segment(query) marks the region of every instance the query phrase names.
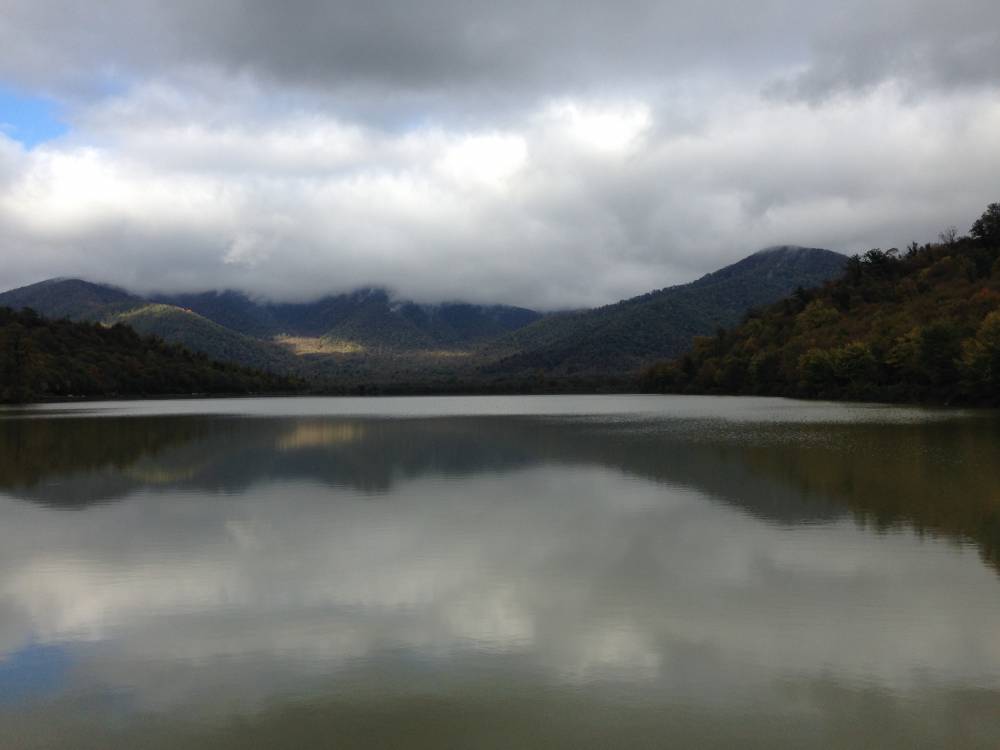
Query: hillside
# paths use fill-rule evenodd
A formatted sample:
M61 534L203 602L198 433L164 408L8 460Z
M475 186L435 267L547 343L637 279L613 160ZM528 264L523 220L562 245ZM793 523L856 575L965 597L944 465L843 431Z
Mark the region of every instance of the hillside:
M485 306L462 303L427 305L395 300L383 289L363 289L344 294L326 296L313 302L277 304L254 300L243 294L233 291L151 296L155 301L191 310L214 322L245 335L266 338L282 335L348 341L369 350L414 350L450 347L466 348L510 332L541 318L540 313L522 308L506 306Z
M123 312L100 315L101 321L107 324L124 323L143 335L154 335L165 340L205 354L215 359L273 371L289 371L295 369L295 356L282 347L273 343L243 335L211 321L189 310L162 304L143 304Z
M84 320L96 321L107 315L127 310L146 303L142 298L112 286L92 283L78 279L58 278L44 281L0 294L0 306L14 309L31 308L43 316L55 319Z
M144 335L155 335L171 343L179 344L215 359L276 372L290 372L297 368L296 358L284 348L271 342L243 335L179 307L152 304L144 298L111 286L74 279L52 279L0 294L0 306L15 309L29 308L46 318L98 322L106 324L125 323Z
M905 251L875 249L851 259L842 278L819 289L799 293L755 314L734 329L696 341L691 351L677 360L651 366L642 376L646 390L692 393L762 394L817 398L983 404L1000 405L1000 204L992 204L973 227L970 236L939 244L912 245Z
M593 310L549 316L490 345L485 354L495 360L483 370L492 374L542 371L556 375L603 374L629 372L656 359L675 356L688 349L694 337L737 323L749 309L771 303L799 288L818 285L842 272L847 257L828 250L783 246L764 250L688 284L667 288Z
M277 376L211 360L202 355L152 337L142 337L126 325L105 326L93 323L43 319L31 310L16 312L8 308L0 308L0 402L22 402L72 396L108 396L204 393L251 393L285 391L301 388L301 383Z
M593 310L544 316L529 309L501 305L485 306L454 302L431 305L395 300L383 289L365 289L302 303L270 303L233 291L141 297L115 288L75 279L52 280L0 294L0 306L29 307L46 317L128 324L142 334L154 335L217 359L283 373L295 373L335 387L356 385L442 387L536 384L539 371L551 380L573 379L584 385L610 378L630 378L644 364L680 353L698 336L737 322L751 308L776 300L800 286L813 286L840 272L846 259L830 251L793 247L768 248L689 284L664 289Z
M139 331L204 353L213 358L278 372L297 372L319 378L345 378L356 382L378 376L412 379L446 373L455 363L468 361L475 348L541 318L541 314L524 308L453 303L426 305L394 300L382 289L369 289L324 297L313 302L273 304L232 291L141 297L110 286L74 279L53 279L0 294L0 305L18 309L28 307L48 318L127 324Z

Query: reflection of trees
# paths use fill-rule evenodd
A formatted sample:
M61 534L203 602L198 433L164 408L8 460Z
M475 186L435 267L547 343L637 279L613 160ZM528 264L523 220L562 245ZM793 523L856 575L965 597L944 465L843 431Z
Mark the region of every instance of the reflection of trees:
M484 417L409 419L155 417L151 418L11 419L0 421L0 488L15 496L48 504L78 506L127 496L143 488L185 489L206 492L238 492L263 480L304 480L371 493L387 492L398 482L430 474L455 476L504 471L541 464L602 466L662 483L690 488L774 523L792 523L831 520L848 514L879 529L906 523L920 532L976 541L987 561L1000 566L1000 464L994 460L1000 446L1000 429L987 418L907 424L742 424L713 421L652 421L647 423L516 417Z
M43 499L45 494L43 487L57 479L65 482L61 492L49 490L65 497L63 504L77 505L75 494L100 477L116 487L107 497L122 496L130 484L124 475L127 468L144 459L155 460L170 446L193 441L205 436L208 431L207 422L180 418L165 420L153 430L145 420L130 418L109 418L105 419L0 419L0 488L15 495ZM82 501L104 498L89 498L85 492Z
M986 419L967 422L960 421L914 426L872 427L842 426L825 428L829 433L827 447L806 442L778 451L763 445L747 451L747 463L762 475L771 476L802 491L828 497L847 508L858 521L880 530L906 525L921 533L934 534L977 543L985 560L1000 569L1000 431L997 424Z

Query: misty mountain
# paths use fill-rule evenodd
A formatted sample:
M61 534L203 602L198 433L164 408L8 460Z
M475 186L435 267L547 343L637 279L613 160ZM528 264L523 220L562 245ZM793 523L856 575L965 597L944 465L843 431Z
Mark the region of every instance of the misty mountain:
M843 273L847 257L824 249L782 245L762 250L740 261L687 284L666 288L592 310L549 316L491 344L487 354L493 361L483 369L489 374L512 374L537 371L559 375L627 372L655 359L674 357L688 349L694 337L712 334L719 328L737 324L750 309L775 302L800 288L815 287Z
M213 291L191 294L155 294L144 297L116 288L75 279L54 279L0 294L0 307L31 307L46 317L128 324L142 334L153 334L223 361L349 383L394 384L476 382L530 378L540 372L555 376L626 375L657 359L675 356L688 348L693 338L738 323L748 310L774 302L800 287L812 287L840 274L847 258L822 249L784 246L766 249L688 284L663 289L593 310L545 315L519 307L447 303L427 305L393 299L384 289L363 289L303 303L275 303L255 299L236 291Z
M142 334L155 335L219 359L272 370L369 377L371 368L363 365L373 359L409 360L423 352L446 352L470 353L474 348L541 318L541 314L524 308L453 303L427 305L395 300L383 289L366 289L344 294L327 296L309 303L273 303L257 301L237 291L214 291L192 294L138 296L110 286L74 279L52 279L0 294L0 307L31 308L48 318L128 324ZM404 369L427 370L427 361L418 356L420 362ZM380 362L378 370L391 372Z
M484 306L461 303L426 305L393 300L384 289L364 289L345 294L326 296L313 302L276 304L256 301L241 293L233 291L151 296L156 301L191 310L212 321L243 334L259 337L289 336L316 337L353 342L365 348L411 350L469 346L501 336L541 318L541 314L528 309L504 306Z

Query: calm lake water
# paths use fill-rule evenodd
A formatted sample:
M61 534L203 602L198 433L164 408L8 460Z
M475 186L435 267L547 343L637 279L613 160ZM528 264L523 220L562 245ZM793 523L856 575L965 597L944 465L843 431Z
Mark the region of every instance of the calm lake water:
M994 413L803 403L781 400L650 396L196 400L74 404L0 411L0 748L846 748L1000 748L1000 418Z

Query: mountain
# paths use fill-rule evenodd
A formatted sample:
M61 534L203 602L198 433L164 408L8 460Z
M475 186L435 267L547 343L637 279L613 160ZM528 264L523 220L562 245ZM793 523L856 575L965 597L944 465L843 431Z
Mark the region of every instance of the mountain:
M377 376L421 380L425 375L444 376L459 362L465 362L477 346L539 319L542 314L524 308L453 303L426 305L392 299L385 290L369 289L324 297L313 302L277 304L255 300L240 292L229 291L188 294L138 296L110 286L74 279L53 279L0 294L0 305L17 309L28 307L49 318L128 324L144 335L155 335L218 359L276 371L361 381Z
M128 324L141 334L153 334L216 359L348 385L448 387L531 381L539 370L554 377L629 376L642 365L683 351L695 337L735 323L751 308L774 301L798 287L819 284L843 270L844 256L820 249L781 247L767 249L689 284L668 288L593 310L544 316L536 311L503 305L486 306L455 302L430 305L395 299L383 289L363 289L302 303L272 303L232 291L140 296L112 287L74 279L56 279L0 294L0 306L29 307L46 317Z
M276 304L256 301L241 293L233 291L151 296L154 301L189 309L221 325L244 334L257 337L291 336L296 337L315 337L352 342L366 349L413 350L470 346L495 338L542 318L541 314L524 308L451 303L428 305L393 300L387 291L380 289L362 289L350 293L326 296L313 302Z
M491 344L485 354L492 360L483 371L495 375L540 371L557 375L605 374L629 372L656 359L675 356L686 350L695 336L710 334L720 327L735 325L750 309L779 300L799 287L813 287L841 274L848 258L828 250L791 246L770 247L688 284L666 288L596 309L546 317Z
M58 278L44 281L0 294L0 306L15 309L30 307L40 314L53 319L88 320L97 320L110 312L124 311L145 303L143 299L113 286L92 283L78 279Z
M109 325L124 322L143 335L156 335L168 342L181 344L215 359L278 372L287 372L296 369L295 357L280 346L235 332L182 308L152 304L144 298L111 286L74 279L52 279L0 294L0 306L15 309L30 308L47 318L99 322Z
M143 303L122 312L107 312L99 317L106 324L122 323L130 326L142 335L155 335L165 340L205 354L215 359L278 372L296 370L295 356L278 344L239 333L216 323L188 309L156 303Z
M87 322L45 319L30 310L15 311L0 307L0 402L22 402L70 396L109 396L205 393L253 393L298 390L304 384L283 377L212 360L179 346L149 337L142 337L128 326L118 325L108 327Z
M803 291L753 315L742 324L715 337L698 340L688 353L674 361L657 364L644 371L642 382L646 390L691 393L759 394L817 398L1000 405L1000 204L994 204L974 226L972 236L920 247L913 243L904 254L876 249L850 259L844 277L819 289Z
M169 295L155 294L148 299L152 302L189 310L210 321L240 334L261 338L269 338L280 332L280 325L274 320L270 310L265 306L259 304L244 294L234 291L211 291L202 293Z

